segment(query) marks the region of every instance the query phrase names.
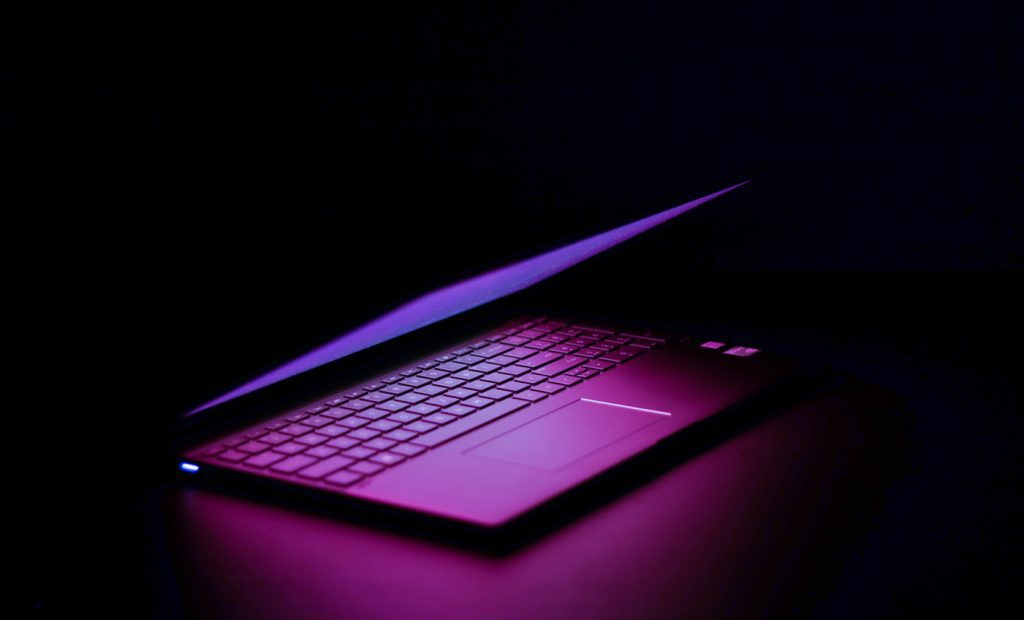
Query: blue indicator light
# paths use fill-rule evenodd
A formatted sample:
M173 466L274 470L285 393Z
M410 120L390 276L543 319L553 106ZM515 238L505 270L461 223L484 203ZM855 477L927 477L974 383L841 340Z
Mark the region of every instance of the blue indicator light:
M199 471L199 466L194 464L185 462L181 462L179 465L180 470L189 473L195 473Z

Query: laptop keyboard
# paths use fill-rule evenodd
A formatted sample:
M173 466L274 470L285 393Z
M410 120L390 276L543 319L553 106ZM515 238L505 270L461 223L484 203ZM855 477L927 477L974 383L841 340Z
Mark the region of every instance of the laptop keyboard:
M462 435L615 368L664 343L652 334L635 334L540 318L529 320L367 384L327 398L216 443L199 452L204 461L243 465L250 469L311 482L320 481L342 488L401 464Z

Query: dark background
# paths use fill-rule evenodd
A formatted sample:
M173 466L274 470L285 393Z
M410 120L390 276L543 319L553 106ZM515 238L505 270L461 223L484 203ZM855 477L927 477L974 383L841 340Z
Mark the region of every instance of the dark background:
M899 392L915 414L906 467L888 491L884 513L809 611L817 616L991 615L1011 604L1021 572L1017 545L1019 410L1011 404L1010 366L1020 265L1019 176L1006 159L1018 122L1011 118L1007 84L1017 75L1007 17L982 5L891 3L531 3L445 7L379 4L322 12L194 9L172 5L107 12L52 6L4 20L2 89L5 348L10 367L6 481L19 585L14 602L19 613L60 616L92 608L142 616L161 609L160 509L153 490L166 478L156 465L170 419L188 406L432 287L643 216L749 177L755 183L569 273L552 291L631 318L676 323L703 334L761 344L810 362L830 365Z

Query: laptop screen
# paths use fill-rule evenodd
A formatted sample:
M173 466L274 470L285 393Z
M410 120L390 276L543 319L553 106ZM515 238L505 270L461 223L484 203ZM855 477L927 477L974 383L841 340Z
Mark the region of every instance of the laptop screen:
M271 371L253 379L190 411L186 415L194 414L367 348L523 290L698 206L749 182L749 180L675 207L570 244L464 280L423 295Z

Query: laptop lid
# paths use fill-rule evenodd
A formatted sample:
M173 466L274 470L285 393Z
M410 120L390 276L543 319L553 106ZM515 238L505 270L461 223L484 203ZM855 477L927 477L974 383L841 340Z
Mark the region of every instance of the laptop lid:
M344 334L185 413L184 418L222 406L306 372L505 297L530 287L665 222L748 183L745 181L669 209L581 240L449 285L418 297L355 329Z

